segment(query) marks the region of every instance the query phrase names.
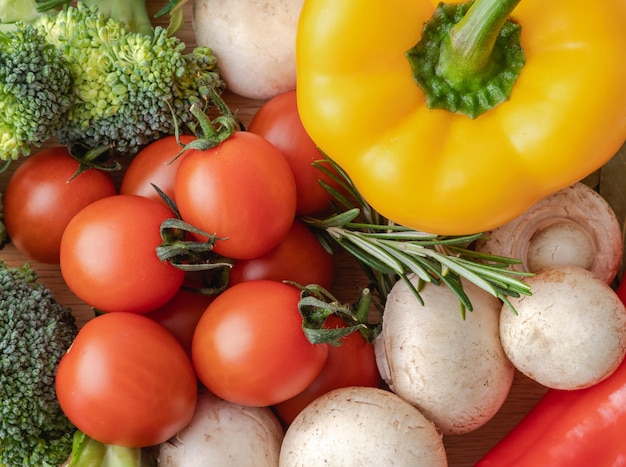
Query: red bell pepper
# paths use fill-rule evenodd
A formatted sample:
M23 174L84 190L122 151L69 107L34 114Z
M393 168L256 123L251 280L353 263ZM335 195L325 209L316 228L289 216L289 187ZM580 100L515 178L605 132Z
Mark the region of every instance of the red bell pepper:
M626 359L610 377L591 387L579 390L569 391L550 389L516 427L478 462L474 467L609 467L626 466ZM626 281L622 289L626 289Z

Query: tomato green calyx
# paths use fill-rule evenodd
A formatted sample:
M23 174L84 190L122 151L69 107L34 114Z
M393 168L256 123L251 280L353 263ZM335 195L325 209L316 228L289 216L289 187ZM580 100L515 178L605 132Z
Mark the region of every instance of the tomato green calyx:
M167 261L175 267L184 271L213 271L216 282L212 284L210 293L218 294L227 287L229 279L229 272L235 261L217 254L213 250L215 242L224 239L200 230L188 223L176 218L163 220L160 230L162 241L156 249L156 254L161 261ZM207 237L207 241L193 240L188 240L189 234Z
M207 150L216 146L230 137L233 133L241 128L241 124L214 88L208 87L208 93L219 112L218 116L211 120L210 116L206 114L204 110L194 103L191 107L190 111L198 121L199 127L195 129L197 139L189 143L184 147L183 151L188 149Z
M430 21L425 24L420 42L405 53L410 63L414 79L425 94L428 107L441 109L463 114L475 118L508 99L525 63L525 56L520 43L521 26L510 20L509 15L521 0L477 0L459 4L439 4Z
M292 283L291 284L300 288L301 292L298 307L303 320L303 330L308 340L314 344L323 344L340 345L345 337L354 332L359 332L369 342L373 342L381 330L381 320L370 320L370 309L374 303L369 289L365 288L353 304L342 304L328 291L324 288L315 284L304 286ZM324 324L330 315L338 316L345 323L345 327L335 328L325 328ZM377 310L382 316L382 307Z
M90 148L78 143L68 146L68 152L73 158L79 162L79 166L68 182L74 179L83 172L90 169L95 169L112 172L121 170L121 164L117 161L113 160L114 154L114 148L110 145L99 146L94 148Z

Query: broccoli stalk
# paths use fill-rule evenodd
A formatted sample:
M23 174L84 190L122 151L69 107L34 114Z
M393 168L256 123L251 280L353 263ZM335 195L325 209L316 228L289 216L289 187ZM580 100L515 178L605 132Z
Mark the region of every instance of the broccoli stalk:
M104 467L154 467L157 463L155 457L149 453L147 449L134 448L105 444L93 439L80 431L76 431L73 438L72 454L66 467L91 467L95 466Z
M19 268L10 267L0 260L0 466L34 466L55 467L61 465L70 455L75 428L63 413L57 401L55 389L55 375L60 360L70 346L77 334L77 326L71 311L57 303L49 289L37 281L37 275L27 264Z
M40 16L45 13L47 9L37 0L0 0L0 30L12 30L16 22L30 23Z

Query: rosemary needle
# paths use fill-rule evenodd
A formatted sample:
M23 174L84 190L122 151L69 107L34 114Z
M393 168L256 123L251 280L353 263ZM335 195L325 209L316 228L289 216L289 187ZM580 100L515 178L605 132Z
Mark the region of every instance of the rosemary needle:
M407 275L414 273L421 282L448 286L458 297L463 309L472 310L472 304L464 291L461 279L472 283L503 301L515 312L508 298L531 294L530 287L517 278L533 274L511 270L508 266L522 262L516 259L480 253L471 249L472 243L483 237L484 233L462 236L443 236L417 231L393 223L374 210L358 192L347 174L328 157L314 164L334 180L340 188L336 189L322 184L332 196L335 213L323 219L304 217L300 219L315 231L325 247L332 252L332 245L336 244L349 252L355 258L372 283L369 287L374 290L383 305L393 284L399 280L409 281ZM412 287L418 299L423 304L418 288Z

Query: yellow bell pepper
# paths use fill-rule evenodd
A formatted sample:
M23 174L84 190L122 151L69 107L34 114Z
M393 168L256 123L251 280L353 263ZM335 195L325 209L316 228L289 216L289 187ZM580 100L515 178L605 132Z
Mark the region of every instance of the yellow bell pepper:
M585 177L603 165L626 140L626 0L476 0L466 13L459 4L455 14L464 13L444 32L439 62L430 68L437 78L429 93L418 79L430 65L423 65L425 47L411 66L409 59L423 35L424 26L437 10L438 1L418 0L306 0L301 11L296 44L298 108L305 127L317 146L347 172L364 198L378 211L391 220L408 227L442 235L471 234L490 230L515 218L540 199ZM500 89L497 84L504 79L487 80L493 68L501 67L502 50L493 53L505 24L522 26L517 31L521 51L510 89ZM489 83L486 90L475 92L480 84ZM485 99L499 102L483 106Z

